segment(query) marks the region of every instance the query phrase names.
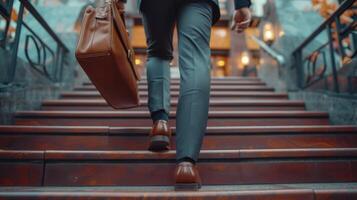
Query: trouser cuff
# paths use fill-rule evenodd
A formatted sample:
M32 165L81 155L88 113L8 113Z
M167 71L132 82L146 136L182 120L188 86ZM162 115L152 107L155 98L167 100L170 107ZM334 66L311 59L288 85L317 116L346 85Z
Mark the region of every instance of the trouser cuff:
M178 163L176 164L183 162L190 162L194 164L196 164L196 161L192 158L188 157L185 157L181 158L176 161Z
M154 122L158 120L163 120L168 121L169 119L169 114L164 111L166 110L159 110L151 113L151 117L153 121Z

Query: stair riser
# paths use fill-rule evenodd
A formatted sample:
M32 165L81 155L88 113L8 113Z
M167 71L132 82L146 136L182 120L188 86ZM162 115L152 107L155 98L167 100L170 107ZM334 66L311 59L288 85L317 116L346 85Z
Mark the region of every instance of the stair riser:
M259 87L254 87L248 88L250 87L244 88L239 88L241 87L233 88L212 88L211 90L212 92L217 91L224 91L228 92L235 91L237 92L244 91L259 92L257 91L273 92L274 90L275 89L264 87L263 87L257 86ZM74 88L73 92L74 91L99 91L95 88L87 87L83 87L81 88ZM145 92L149 89L146 87L140 87L139 90L141 92ZM179 91L179 88L175 87L173 89L172 87L170 91Z
M42 183L44 164L43 166L43 161L39 160L29 161L20 161L14 162L2 160L0 162L0 186L41 186Z
M225 78L219 77L211 77L211 81L224 82L228 82L233 81L237 82L244 81L260 81L262 80L258 77L245 77L239 76L241 77L223 77ZM180 78L178 77L172 77L171 76L170 81L180 81ZM147 77L145 75L143 78L142 76L139 82L145 82L147 81ZM90 83L90 81L86 81L83 83Z
M28 192L24 194L19 194L8 196L10 195L4 195L0 194L0 200L24 200L41 199L48 200L46 199L55 200L60 200L64 199L69 200L86 200L90 199L93 200L97 199L99 200L103 199L108 200L118 200L116 199L125 200L172 200L177 200L175 199L184 200L238 200L236 199L243 200L268 200L273 199L296 200L314 200L313 195L297 194L285 194L253 195L254 194L249 195L245 194L237 195L232 194L228 195L223 195L217 194L216 197L201 195L198 198L198 195L194 195L189 197L185 196L173 197L170 195L162 197L158 194L156 197L152 197L133 195L123 196L122 194L114 195L107 195L103 193L102 195L94 194L96 195L87 195L82 193L78 196L79 195L65 194L60 194L56 193L52 195L50 194L40 194L42 193L30 195ZM345 194L349 197L355 197ZM340 199L345 200L346 199Z
M238 82L243 81L260 81L262 80L258 77L244 77L240 76L238 77L211 77L211 81L227 82L234 81ZM178 77L172 77L171 76L170 81L180 81L180 78ZM145 82L147 81L147 77L145 76L144 76L138 81L141 82ZM86 81L83 83L90 83L90 81Z
M17 118L15 123L18 125L51 125L56 126L60 125L77 126L84 126L82 125L91 126L127 126L146 127L152 125L152 121L148 118L128 118L98 118L100 117L92 118L53 118L33 118L30 117L26 118ZM328 125L329 123L328 118L304 118L300 117L282 118L273 118L265 117L263 118L210 118L208 121L208 126L270 126L293 125ZM175 119L170 119L170 126L176 126Z
M265 83L259 80L240 80L236 81L228 80L211 80L211 85L265 85ZM180 81L178 80L173 80L169 83L172 85L179 85ZM147 85L147 81L145 80L146 81L141 81L140 80L139 85ZM94 85L92 84L85 84L84 82L83 86Z
M234 89L245 88L250 88L248 87L255 88L265 88L269 87L265 85L260 83L256 84L247 83L247 84L236 85L226 84L216 85L218 84L211 84L210 87L212 89L230 88ZM83 85L81 86L76 86L76 88L94 89L96 89L97 88L93 85ZM149 86L145 83L141 83L137 85L139 87L137 88L147 89L148 87ZM180 85L176 83L172 84L170 86L171 89L176 89L180 88Z
M210 97L244 97L244 96L248 97L252 97L259 96L259 97L263 96L267 97L274 96L282 96L284 97L288 95L285 93L277 93L269 91L262 91L258 92L254 91L211 91L210 93ZM72 96L70 95L77 96L95 96L100 97L100 95L98 91L69 91L61 93L62 96ZM178 97L179 95L179 91L170 91L171 98L172 97ZM139 94L140 97L147 97L148 95L148 91L140 91Z
M0 146L2 149L13 150L96 150L146 150L148 146L148 136L132 136L78 135L62 135L56 134L47 135L23 134L25 135L3 134L0 137ZM282 148L286 149L291 148L357 148L357 134L345 134L341 133L337 134L312 134L301 134L253 135L206 135L203 144L202 149L207 150L223 150L246 149L277 149ZM175 136L172 139L172 149L176 149L175 140Z
M210 92L210 96L211 98L218 97L225 98L229 98L236 97L234 98L241 97L288 97L288 94L284 93L277 93L269 91L262 91L258 92L254 91L212 91ZM61 96L66 97L74 96L91 97L101 97L100 93L97 91L68 91L70 92L65 92L61 93ZM140 91L138 95L142 98L147 98L148 96L148 92L146 91ZM171 91L170 94L172 98L177 97L179 97L179 91Z
M290 111L300 111L305 110L305 106L211 106L210 109L212 111ZM108 106L43 106L42 105L41 110L55 111L56 110L69 111L73 111L77 110L82 111L86 111L90 110L95 111L112 111L116 110ZM145 104L145 106L136 107L136 108L125 109L125 110L130 111L148 111L148 109ZM177 107L175 106L171 106L172 111L177 109Z
M314 192L315 200L353 200L357 199L357 190L356 188L354 189L344 189L340 190L332 189L328 189L324 190L324 189L317 190Z
M274 200L278 199L289 200L352 200L357 199L357 190L352 188L342 189L285 189L282 185L281 189L263 190L224 191L206 191L175 193L173 189L169 191L147 192L148 191L140 192L107 190L103 189L101 190L95 189L94 191L82 190L67 190L61 191L51 190L51 187L47 187L46 189L33 191L26 191L26 189L19 189L14 191L12 190L8 191L4 188L4 192L0 192L0 200L10 200L49 199L53 200L57 199L76 200L99 199L114 200L120 199L121 200L166 200L170 199L175 200L235 200Z
M73 192L68 193L64 192L45 192L47 193L39 192L29 192L21 193L11 192L6 194L0 193L0 200L20 200L39 199L64 200L62 199L71 200L86 200L90 199L121 200L239 200L270 200L274 199L293 200L314 200L314 196L313 192L309 190L293 191L263 191L258 194L254 191L244 191L240 192L238 191L206 192L196 193L189 195L174 193L172 188L171 192L164 194L160 192L148 194L149 193L131 193L131 194L120 192L108 192L104 191L100 192L84 192L80 192L74 195ZM346 197L353 197L350 193L345 192Z
M153 162L147 161L139 162L121 161L116 162L115 160L107 161L68 161L55 160L51 161L46 161L45 167L42 163L36 164L30 163L10 163L11 167L3 163L0 166L0 186L16 185L27 186L31 185L35 186L41 184L42 176L44 175L44 185L49 186L141 186L170 185L174 184L173 174L175 166L173 159L170 164L160 160ZM209 162L201 161L198 165L203 184L207 185L230 184L270 184L328 182L352 182L357 181L357 161L345 160L308 160L304 159L298 160L263 160L250 161L244 160L229 161L213 161ZM17 174L9 180L1 177L8 177L9 174ZM30 169L27 165L33 168L31 171L21 171L26 167ZM44 174L39 171L44 168ZM18 173L22 174L21 178Z
M287 100L288 98L288 96L277 96L273 95L271 96L211 96L210 100L221 101L227 100L230 101L249 100ZM64 95L60 96L60 99L64 99L83 100L103 100L103 98L101 96L97 95L88 95L90 96L84 95ZM177 95L175 96L171 96L171 100L176 102L178 101L178 97ZM143 101L148 101L147 96L141 96L140 100Z
M211 85L220 84L226 85L245 84L257 84L255 83L266 84L263 82L259 79L237 79L233 80L221 79L211 79ZM176 79L171 79L170 83L173 84L179 84L180 82L180 80ZM137 83L139 83L139 85L144 84L146 85L147 83L147 79L143 79ZM82 84L86 86L92 86L93 84L89 82L90 83L86 82Z
M265 85L265 83L259 80L235 80L237 81L231 80L211 80L211 85ZM172 85L179 85L180 81L178 80L171 80L170 83ZM147 81L145 80L137 82L140 85L147 85ZM93 86L93 84L91 83L84 83L81 85L86 86Z

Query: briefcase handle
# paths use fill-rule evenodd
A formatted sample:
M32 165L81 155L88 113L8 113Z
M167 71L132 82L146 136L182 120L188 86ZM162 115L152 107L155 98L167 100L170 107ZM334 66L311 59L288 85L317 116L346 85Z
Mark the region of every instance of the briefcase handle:
M105 3L108 4L112 4L114 5L114 9L115 8L119 11L120 17L121 17L125 27L126 27L125 16L125 4L123 0L105 0Z

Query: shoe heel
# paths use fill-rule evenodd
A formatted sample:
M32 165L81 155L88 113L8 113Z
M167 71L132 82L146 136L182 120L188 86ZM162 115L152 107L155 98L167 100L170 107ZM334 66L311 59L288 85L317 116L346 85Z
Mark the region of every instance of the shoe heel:
M175 184L175 191L198 191L201 187L201 185L197 183L193 183L191 184Z
M150 138L150 144L148 149L151 151L166 151L170 150L170 138L167 136L158 135Z

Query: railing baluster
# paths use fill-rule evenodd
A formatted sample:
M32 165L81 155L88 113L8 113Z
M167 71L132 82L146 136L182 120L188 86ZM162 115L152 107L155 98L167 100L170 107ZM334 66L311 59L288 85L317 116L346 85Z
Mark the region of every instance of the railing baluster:
M13 51L12 50L10 65L7 67L10 67L10 70L8 70L8 74L7 79L5 82L6 84L10 83L14 80L15 76L16 67L17 63L17 59L19 43L21 34L23 17L24 9L24 5L22 4L20 4L17 21L16 25L16 29L14 42Z
M328 30L328 34L329 46L331 61L332 71L333 73L334 89L335 92L339 93L338 76L336 67L335 50L334 52L333 41L332 30L332 26L330 23L327 29Z
M300 89L304 87L304 72L303 59L302 50L301 50L294 53L294 60L296 68L297 74L297 84Z
M62 50L61 48L60 66L59 71L59 81L60 83L63 79L63 75L64 61L64 57L66 53L63 48Z
M341 25L340 20L338 16L335 17L336 30L336 34L337 38L336 38L338 41L339 49L341 56L341 58L344 58L346 56L344 48L342 43L342 39L340 33L341 35Z
M58 74L59 72L60 62L59 63L60 59L60 48L61 47L57 46L55 57L55 63L54 61L55 70L53 74L54 74L54 80L57 82L59 82L58 78L59 74Z

